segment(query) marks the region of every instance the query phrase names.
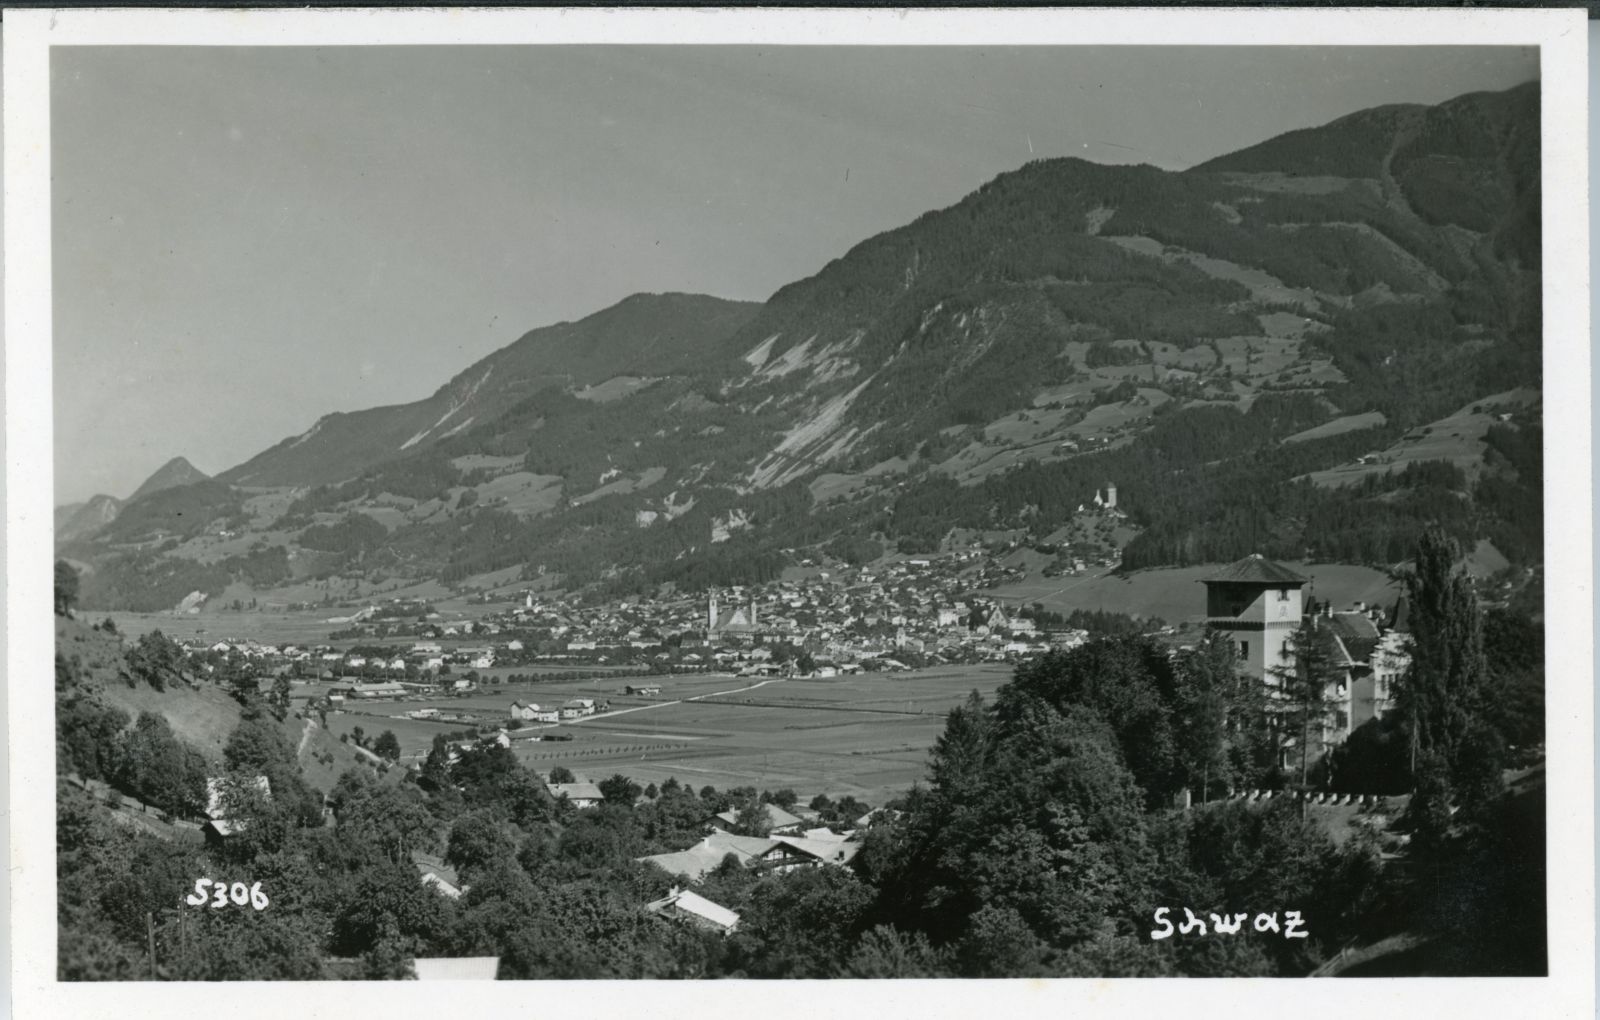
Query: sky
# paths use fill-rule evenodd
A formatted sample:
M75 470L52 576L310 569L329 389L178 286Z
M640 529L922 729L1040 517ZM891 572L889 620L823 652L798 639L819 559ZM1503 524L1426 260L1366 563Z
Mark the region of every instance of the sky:
M182 454L207 474L228 469L329 413L422 399L468 365L536 327L583 317L636 292L690 291L757 302L877 233L953 203L991 178L1035 158L1065 156L1178 170L1282 133L1390 102L1436 103L1471 91L1504 89L1539 76L1536 48L1077 47L1073 48L646 46L411 47L55 47L51 67L55 462L58 504L105 493L124 498L165 461Z

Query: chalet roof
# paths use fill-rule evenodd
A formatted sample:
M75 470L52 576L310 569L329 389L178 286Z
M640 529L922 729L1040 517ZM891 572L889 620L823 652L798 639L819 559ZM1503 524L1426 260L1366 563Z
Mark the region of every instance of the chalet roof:
M1204 583L1256 583L1278 585L1304 585L1308 579L1258 554L1252 555L1226 566L1200 579Z
M715 869L730 852L742 863L746 864L777 846L779 842L774 839L738 836L716 831L686 851L638 857L638 861L653 863L670 873L694 881Z
M860 850L862 846L860 842L837 839L818 839L789 836L774 836L774 840L827 863L840 864L848 863Z
M739 923L739 913L715 903L689 890L676 890L668 896L647 904L645 909L658 914L669 908L674 908L706 920L724 929L731 929Z
M564 784L546 784L552 797L557 798L564 796L573 801L584 800L600 800L604 798L597 784L589 782L576 782Z
M768 803L763 805L767 822L770 828L775 829L785 828L802 824L802 819L788 812L776 804ZM737 821L738 812L734 808L717 814L715 818L733 826Z

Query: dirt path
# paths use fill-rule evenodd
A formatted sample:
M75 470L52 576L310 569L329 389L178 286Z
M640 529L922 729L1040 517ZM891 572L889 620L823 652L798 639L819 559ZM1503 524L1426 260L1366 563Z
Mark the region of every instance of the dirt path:
M315 719L307 718L305 727L299 742L296 753L297 758L303 755L307 744L313 731L318 727Z

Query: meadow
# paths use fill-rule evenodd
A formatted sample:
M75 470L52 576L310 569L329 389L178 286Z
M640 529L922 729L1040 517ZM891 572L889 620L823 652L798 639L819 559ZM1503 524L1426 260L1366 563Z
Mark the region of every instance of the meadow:
M663 688L660 696L625 696L623 679L545 682L499 688L464 697L361 705L328 716L328 730L336 736L360 726L367 737L392 729L402 744L403 760L416 760L431 744L434 735L464 728L460 723L415 721L404 713L426 707L471 712L504 721L512 699L555 705L575 696L609 701L608 714L551 726L530 723L513 733L513 751L531 768L543 773L562 765L584 779L598 781L621 772L643 785L673 776L694 786L792 788L806 800L821 792L835 798L848 794L879 805L924 777L927 754L944 725L947 712L976 690L988 698L1012 675L1006 666L971 666L829 678L760 681L721 674L650 679ZM517 735L534 729L571 740L532 740Z

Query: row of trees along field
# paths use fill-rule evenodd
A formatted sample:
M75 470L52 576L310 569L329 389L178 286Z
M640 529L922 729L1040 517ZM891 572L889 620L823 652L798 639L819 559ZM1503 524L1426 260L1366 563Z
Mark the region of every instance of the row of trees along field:
M1414 792L1399 825L1409 845L1364 830L1339 844L1288 797L1263 806L1222 799L1174 810L1174 794L1297 784L1300 770L1277 771L1284 726L1272 726L1259 686L1243 678L1225 641L1173 654L1140 633L1103 638L1025 663L990 703L975 695L951 713L930 754L928 774L867 829L853 866L764 873L727 860L691 887L742 916L727 937L666 922L641 910L681 881L635 858L694 845L712 812L735 809L746 831L759 832L758 802L796 803L791 791L693 789L674 780L644 790L623 775L603 782L604 803L578 812L507 751L491 742L451 755L443 739L403 783L357 766L336 781L326 823L271 707L240 685L243 718L217 766L237 776L269 775L273 797L241 797L229 808L242 831L218 847L168 841L114 823L105 804L64 781L58 788L60 972L63 979L319 979L338 958L368 977L404 977L414 956L499 956L501 978L587 978L1253 975L1304 975L1343 949L1393 935L1436 936L1429 973L1536 974L1545 972L1542 790L1506 792L1500 782L1508 738L1539 739L1512 688L1542 688L1542 647L1532 622L1483 617L1443 533L1424 536L1408 581L1415 655L1397 690L1398 706L1363 752L1336 759L1324 783L1383 781ZM137 758L180 762L193 755L148 718L136 724L92 711L95 695L69 680L60 684L59 769L139 785ZM1256 933L1152 940L1155 910L1301 914L1307 939ZM198 875L259 882L272 902L266 911L194 909L183 904ZM440 853L467 888L451 901L420 881L411 852ZM867 805L817 799L824 823L846 829Z

